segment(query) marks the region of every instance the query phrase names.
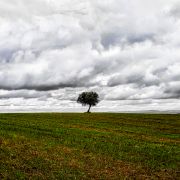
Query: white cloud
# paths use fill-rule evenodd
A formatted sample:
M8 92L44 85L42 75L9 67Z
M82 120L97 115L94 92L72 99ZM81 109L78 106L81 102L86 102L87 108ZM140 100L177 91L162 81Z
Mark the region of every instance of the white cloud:
M127 100L135 107L135 101L149 102L147 109L153 109L155 105L153 103L159 104L167 99L175 104L174 98L177 102L180 97L180 75L179 71L180 63L180 41L179 37L180 29L180 21L178 13L179 6L178 0L131 0L127 2L126 0L107 0L103 1L97 0L87 0L83 1L75 0L62 1L54 0L27 0L26 2L22 0L0 0L0 90L1 105L5 105L11 103L15 106L28 103L33 101L33 109L41 107L47 109L41 104L41 100L51 103L52 108L60 100L65 102L66 107L72 103L74 108L74 101L78 93L84 90L93 89L99 92L102 100L104 99L107 105L100 106L102 109L109 108L108 102L113 100L114 106L119 107L121 102L125 105ZM28 109L29 105L21 107ZM141 110L142 102L138 105ZM175 110L179 104L173 106ZM170 102L169 101L166 105L167 108ZM66 91L69 87L71 91ZM23 99L20 102L18 98Z

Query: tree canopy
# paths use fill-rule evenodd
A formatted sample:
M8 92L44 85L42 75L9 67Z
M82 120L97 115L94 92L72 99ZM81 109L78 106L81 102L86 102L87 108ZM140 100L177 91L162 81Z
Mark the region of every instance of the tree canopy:
M90 91L92 92L84 92L80 94L79 95L78 99L77 100L78 103L80 103L85 106L88 105L89 105L88 111L86 112L90 112L91 105L92 106L98 105L97 104L99 101L99 96L96 92Z

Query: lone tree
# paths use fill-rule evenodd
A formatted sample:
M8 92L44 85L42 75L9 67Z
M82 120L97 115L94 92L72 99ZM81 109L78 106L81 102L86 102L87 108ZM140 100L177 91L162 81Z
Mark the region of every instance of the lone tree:
M84 92L80 94L79 95L79 96L77 100L78 103L80 103L84 106L89 105L89 109L88 107L87 113L91 112L90 111L91 106L95 106L99 101L99 95L95 92Z

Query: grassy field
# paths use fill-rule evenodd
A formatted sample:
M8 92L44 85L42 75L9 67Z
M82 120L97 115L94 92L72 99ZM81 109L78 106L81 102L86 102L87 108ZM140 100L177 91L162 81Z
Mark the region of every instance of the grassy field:
M179 172L180 158L179 154L180 146L180 115L123 114L107 113L93 113L89 114L85 113L34 113L30 114L0 114L0 179L92 179L178 179L180 176Z

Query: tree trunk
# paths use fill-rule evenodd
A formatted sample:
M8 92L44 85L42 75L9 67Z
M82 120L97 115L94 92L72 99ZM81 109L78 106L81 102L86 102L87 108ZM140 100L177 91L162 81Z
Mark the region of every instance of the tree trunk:
M90 113L91 104L90 106L89 104L89 107L87 113Z

